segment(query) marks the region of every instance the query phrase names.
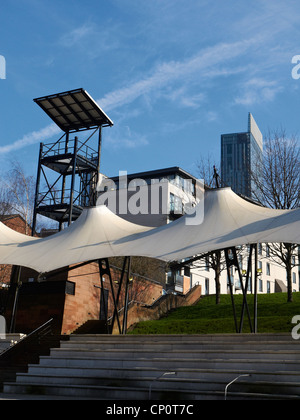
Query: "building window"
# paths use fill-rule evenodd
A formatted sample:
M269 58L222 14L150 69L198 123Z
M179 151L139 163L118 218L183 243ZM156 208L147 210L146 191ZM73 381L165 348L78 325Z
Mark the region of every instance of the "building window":
M206 257L205 258L205 270L209 272L210 267L209 264L209 256L208 256Z
M271 275L270 271L271 271L270 267L270 263L267 263L266 266L266 273L269 277Z
M267 281L267 292L268 294L271 293L271 286L270 281Z
M75 293L75 288L76 284L74 282L66 281L65 293L68 295L73 295L74 297Z
M263 292L263 282L260 278L259 281L259 292Z
M190 267L184 267L184 276L189 277L190 277L191 273L190 272Z
M209 279L207 278L205 278L205 295L209 295Z
M292 273L293 279L293 283L296 284L296 273L294 272Z
M183 213L183 205L182 201L179 197L174 195L175 194L170 193L170 213L182 215Z

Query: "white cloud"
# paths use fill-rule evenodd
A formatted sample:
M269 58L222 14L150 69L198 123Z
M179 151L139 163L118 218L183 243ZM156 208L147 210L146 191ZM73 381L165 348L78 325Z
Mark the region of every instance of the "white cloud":
M197 89L188 89L188 88L184 86L177 89L169 89L169 93L163 94L163 98L164 97L171 101L176 103L181 107L194 108L198 108L205 98L205 97L204 93L193 91Z
M84 23L80 26L67 32L60 37L58 44L61 47L74 50L78 55L78 51L83 54L92 59L99 57L105 51L117 48L119 44L117 40L118 26L116 25L111 25L99 28L94 22L89 21Z
M94 28L92 24L84 23L82 26L72 30L69 32L63 35L60 40L60 44L65 47L72 47L85 38L89 36L94 33Z
M108 132L105 139L105 143L106 147L115 149L126 148L132 149L135 148L148 145L149 143L145 135L141 135L131 130L129 126L123 126L117 125L113 131Z
M108 111L133 102L143 95L155 93L159 90L179 80L186 83L187 80L196 76L199 80L203 77L210 77L209 71L214 72L218 66L223 65L227 61L231 60L247 53L247 50L255 43L254 40L247 40L228 44L222 43L202 50L197 54L189 59L182 61L173 61L165 62L159 65L146 77L140 80L132 82L127 86L109 93L97 101L102 108ZM229 69L226 72L227 77L230 73ZM235 67L231 70L235 73Z
M265 80L261 78L252 78L244 84L242 88L241 87L242 94L235 99L235 104L248 106L263 102L269 102L274 100L276 95L281 91L282 91L282 87L275 81L271 81Z
M35 131L25 135L20 139L8 145L2 146L0 148L0 155L9 153L23 148L30 145L45 141L45 139L48 139L57 134L61 132L60 128L55 125L56 124L52 124L38 131Z
M164 96L173 101L180 99L181 106L190 107L197 107L204 98L204 95L200 92L195 92L193 86L196 80L204 84L207 79L213 77L227 76L236 73L236 66L229 66L230 61L246 54L250 47L255 45L255 39L251 39L230 43L222 43L203 49L193 56L188 59L181 61L172 61L164 62L157 66L143 78L133 81L125 87L112 91L97 101L102 109L109 111L132 103L139 98L145 96L149 97L153 95ZM8 153L45 140L60 132L59 128L53 124L42 129L28 134L9 145L0 147L0 154ZM114 128L114 134L108 137L108 143L112 146L135 147L148 144L146 137L137 135L128 129L121 135L116 133L116 128ZM80 41L91 35L95 28L85 23L79 28L72 31L62 39L66 46L71 46L75 43ZM168 88L171 92L171 87L176 82L185 85L185 87L174 92L173 96L162 91ZM263 95L271 97L272 93L272 86L265 86ZM225 64L229 65L225 71ZM194 93L188 94L189 90Z

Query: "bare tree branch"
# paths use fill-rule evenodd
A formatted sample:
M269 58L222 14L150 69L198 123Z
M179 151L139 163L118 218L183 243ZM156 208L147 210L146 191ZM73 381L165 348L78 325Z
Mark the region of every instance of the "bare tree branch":
M294 209L300 207L300 193L299 189L300 183L300 156L299 139L295 136L288 137L283 129L279 131L269 132L264 141L264 150L262 160L257 162L255 168L251 173L254 198L263 205L275 209ZM292 301L292 269L295 265L295 256L298 249L298 245L284 244L270 244L270 258L285 267L287 272L288 294L288 301Z

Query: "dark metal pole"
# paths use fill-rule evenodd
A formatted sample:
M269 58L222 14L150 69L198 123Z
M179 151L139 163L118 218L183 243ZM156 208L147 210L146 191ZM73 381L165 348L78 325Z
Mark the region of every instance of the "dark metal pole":
M107 329L107 333L109 334L109 329L107 320L108 318L107 310L106 305L105 295L104 291L103 276L102 260L98 260L99 269L100 281L101 286L100 303L100 315L102 310L102 304L103 306L104 312L106 325Z
M34 208L32 226L32 236L36 235L35 234L37 218L37 211L39 192L40 185L41 171L41 164L43 152L43 143L40 143L39 162L38 164L37 177L36 187L35 196Z
M101 156L102 140L102 126L100 126L99 129L99 133L98 150L98 159L97 164L98 178L100 173Z
M69 220L68 225L70 226L72 222L73 206L74 195L75 181L76 170L77 162L77 157L78 141L78 137L75 137L74 153L73 162L72 174L71 189L70 199L69 216Z
M254 245L255 253L255 264L254 289L254 333L256 334L258 330L257 329L257 292L258 274L258 248L257 244Z
M122 334L125 335L126 335L127 327L127 322L128 308L129 290L129 285L131 269L131 257L128 257L128 268L126 285L125 298L124 310L123 323L123 329Z
M249 282L250 272L251 274L252 268L252 261L253 245L250 245L250 249L249 254L247 271L246 278L245 287L246 293L247 293ZM242 331L243 326L244 314L246 302L245 298L245 296L243 300L242 313L241 318L240 331Z
M246 307L251 333L253 332L251 317L247 300L247 288L246 291L243 282L243 278L241 272L239 263L237 257L236 248L233 248L234 259L238 272L242 290L243 296L243 309L245 305ZM243 322L241 318L239 333L242 333ZM242 317L243 319L244 314L242 310Z
M94 196L92 205L96 206L98 197L98 191L97 191L100 175L101 156L102 140L102 126L100 126L99 129L98 151L97 169L96 180L96 184L94 187Z
M233 290L231 280L230 268L232 265L231 261L230 261L228 253L230 251L227 249L224 250L226 261L227 274L229 283L231 298L232 305L233 311L234 320L235 324L236 333L239 333L237 321L236 311L233 293Z
M18 275L17 280L15 293L13 307L12 313L10 326L9 333L13 333L15 329L16 318L18 301L19 299L19 292L22 284L21 281L21 265L18 269Z
M123 266L120 279L118 291L116 300L116 304L117 312L114 312L112 320L112 332L113 332L116 315L119 319L118 311L118 308L119 300L123 283L124 276L125 274L127 259L129 257L125 257L124 259ZM122 330L121 332L119 327L119 331L121 335L122 334Z
M120 335L121 333L121 327L119 319L118 312L117 302L115 296L114 290L111 273L108 259L105 260L106 264L107 274L109 278L112 294L114 306L114 315L116 315L119 331ZM110 332L113 333L113 330Z
M65 203L64 202L65 197L66 181L66 174L63 174L62 184L61 199L61 204ZM66 135L65 150L65 154L68 154L69 140L69 132L66 132L65 137ZM63 218L59 223L59 230L60 232L63 228Z

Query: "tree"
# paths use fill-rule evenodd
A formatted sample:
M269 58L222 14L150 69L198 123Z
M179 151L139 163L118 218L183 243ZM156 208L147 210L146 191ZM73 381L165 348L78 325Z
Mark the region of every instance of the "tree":
M33 176L27 176L24 171L20 163L14 160L11 164L11 168L7 174L0 180L0 214L4 215L11 213L18 214L25 220L25 234L30 234L30 225L32 220L35 190L35 181Z
M198 173L200 178L203 179L205 186L209 188L219 188L219 179L217 165L214 159L209 153L206 158L201 157L197 164ZM215 274L216 301L216 305L220 303L220 294L221 290L220 281L221 273L226 267L225 258L222 254L221 250L217 250L210 253L208 257L205 258L205 267L213 269ZM201 262L200 265L201 268ZM203 268L203 262L202 265Z
M299 207L300 203L300 156L299 141L296 136L287 137L284 130L269 132L264 141L264 150L262 159L256 162L256 167L251 173L254 198L263 205L275 209L294 209ZM285 267L287 274L288 296L288 302L292 302L292 270L295 265L300 263L298 259L294 257L299 245L284 243L282 244L270 244L270 257L275 261Z
M3 218L3 217L11 214L13 210L13 207L10 201L10 199L8 191L5 187L1 181L0 182L0 222Z
M218 177L216 180L216 175L218 172L218 168L219 166L214 158L209 153L205 159L201 156L196 165L197 165L197 171L199 178L203 180L205 185L206 186L210 188L218 188Z
M221 288L220 282L221 272L226 269L226 263L225 258L221 250L217 250L210 253L204 257L200 259L192 264L191 268L212 269L215 274L215 278L216 302L217 305L220 304Z

